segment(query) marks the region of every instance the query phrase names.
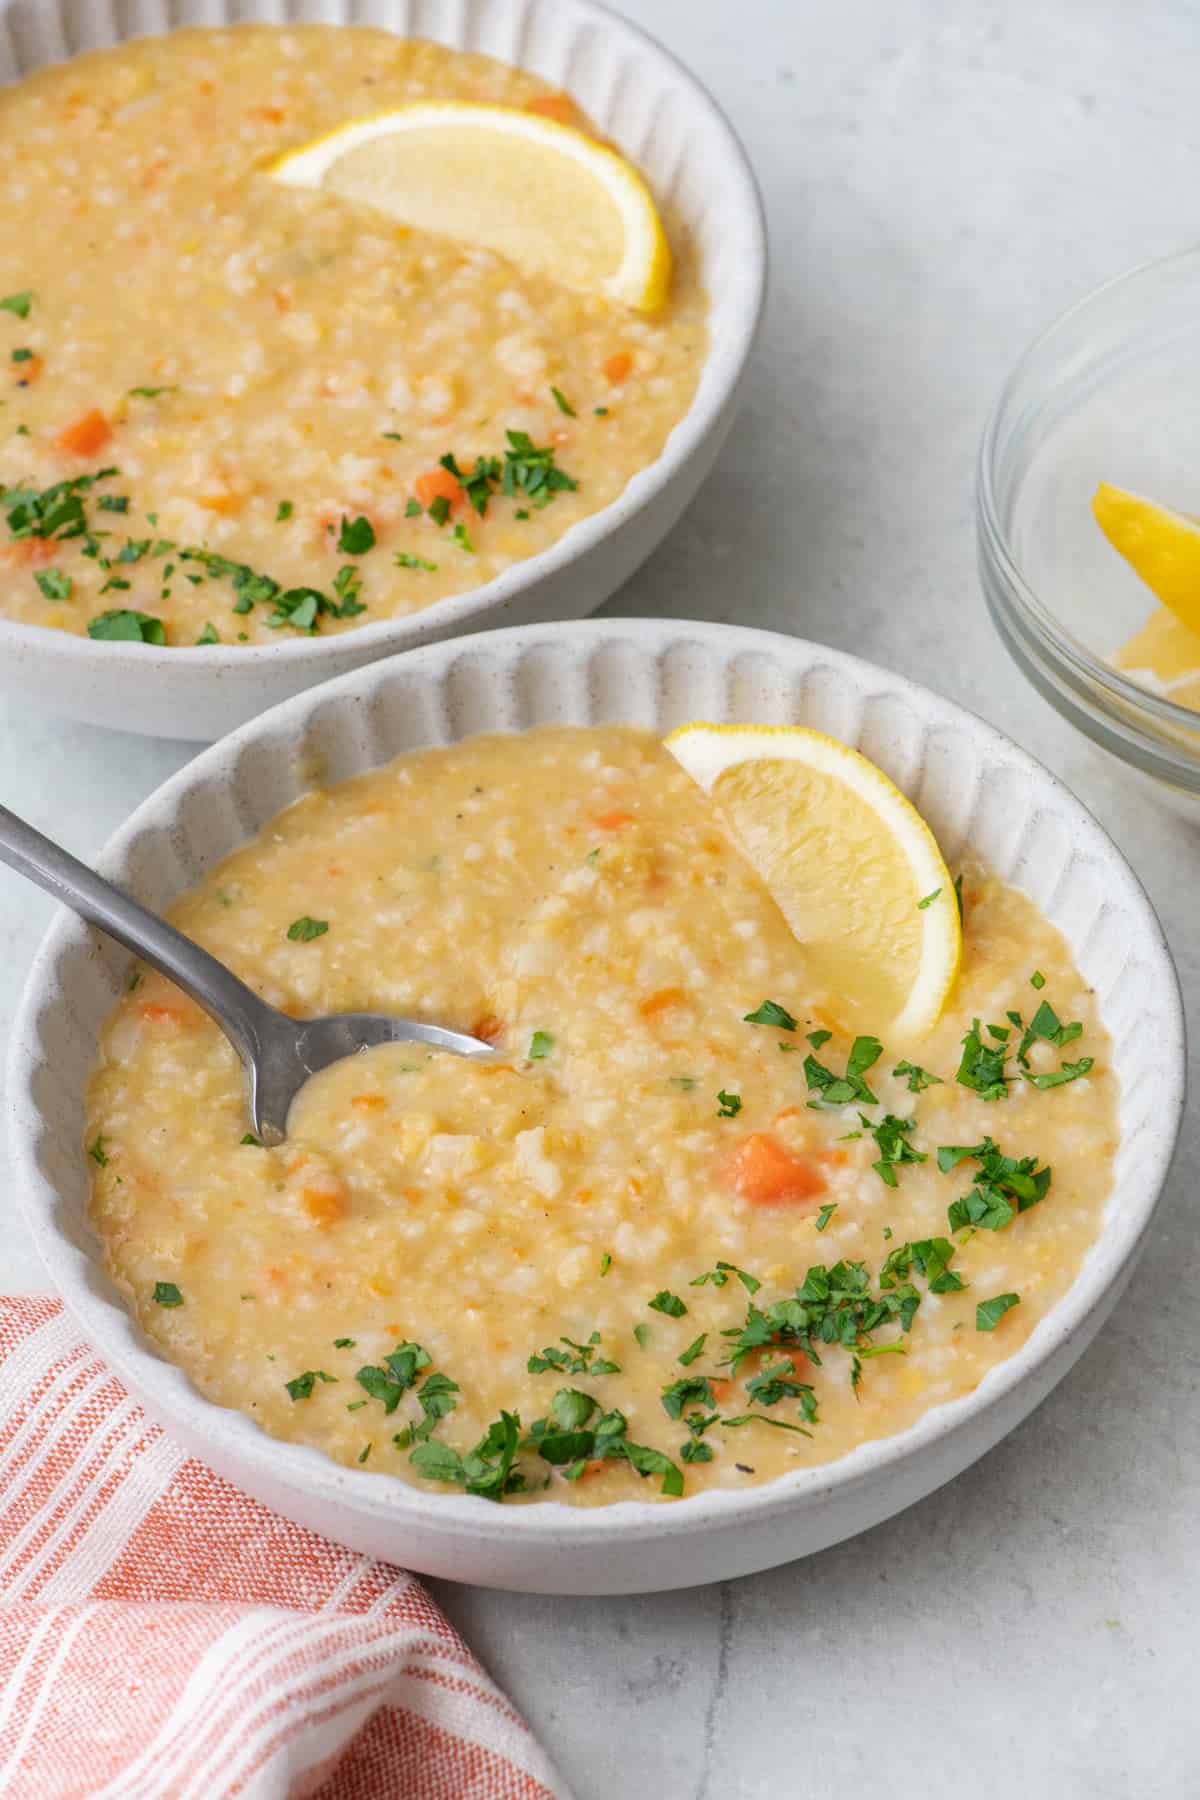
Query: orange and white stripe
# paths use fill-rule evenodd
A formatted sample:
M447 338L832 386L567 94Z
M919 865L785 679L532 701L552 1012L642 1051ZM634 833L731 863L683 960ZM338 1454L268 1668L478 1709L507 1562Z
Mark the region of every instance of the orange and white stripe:
M444 1800L570 1800L566 1790L522 1721L412 1575L324 1540L261 1507L170 1442L80 1339L54 1299L0 1297L0 1795L33 1800L213 1800L228 1795L275 1800L300 1792L327 1800Z

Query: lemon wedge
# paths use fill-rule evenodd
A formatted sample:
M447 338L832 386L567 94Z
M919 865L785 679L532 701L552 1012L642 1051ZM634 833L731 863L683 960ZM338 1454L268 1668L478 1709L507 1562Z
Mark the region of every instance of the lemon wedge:
M294 187L320 188L378 209L405 224L496 251L523 269L552 276L566 285L648 313L660 308L668 296L672 259L663 227L645 180L622 156L581 131L541 115L498 105L443 101L416 103L349 122L308 145L286 153L269 170L275 180Z
M800 945L838 1023L847 1028L913 1039L927 1032L943 1012L957 976L961 955L961 925L954 885L932 832L911 803L873 763L837 740L809 728L696 723L680 726L664 744L717 805L752 864L758 869Z
M1159 606L1143 626L1110 658L1114 667L1142 680L1143 684L1180 705L1200 710L1200 634L1188 629L1167 606Z
M1121 554L1150 589L1190 632L1200 634L1200 524L1191 518L1141 496L1102 482L1098 487L1092 503L1094 517L1110 543Z

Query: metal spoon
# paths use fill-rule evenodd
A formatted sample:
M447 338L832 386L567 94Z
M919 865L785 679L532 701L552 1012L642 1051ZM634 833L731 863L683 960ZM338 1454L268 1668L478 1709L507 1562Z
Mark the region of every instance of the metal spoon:
M248 1074L250 1116L255 1134L266 1145L284 1141L289 1108L299 1089L311 1075L360 1050L390 1042L419 1042L476 1060L494 1056L493 1047L479 1038L418 1021L359 1011L298 1021L268 1005L217 959L8 810L0 806L0 860L136 954L176 984L213 1018L234 1046Z

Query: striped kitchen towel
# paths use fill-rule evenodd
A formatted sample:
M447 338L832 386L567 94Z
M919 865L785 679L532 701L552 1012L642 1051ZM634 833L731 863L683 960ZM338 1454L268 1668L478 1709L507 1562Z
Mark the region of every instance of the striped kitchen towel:
M27 1800L212 1800L231 1795L346 1800L563 1800L567 1793L523 1722L413 1576L294 1526L243 1494L172 1443L142 1412L49 1295L0 1299L0 1794Z

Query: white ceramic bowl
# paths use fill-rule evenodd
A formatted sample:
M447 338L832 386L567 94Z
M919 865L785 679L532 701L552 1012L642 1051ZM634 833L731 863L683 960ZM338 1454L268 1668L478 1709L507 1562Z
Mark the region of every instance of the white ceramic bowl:
M646 173L658 197L676 210L694 242L710 304L710 349L693 402L655 461L636 475L616 501L576 525L553 546L467 594L442 600L416 615L370 624L326 638L292 637L264 646L167 649L100 641L0 619L0 690L87 722L152 735L208 741L307 687L412 646L484 628L587 615L609 597L652 552L681 514L711 468L735 412L765 295L766 249L761 203L745 153L725 117L701 85L654 40L595 0L0 0L0 85L69 55L184 25L256 21L364 23L490 55L530 70L572 93L604 133Z
M933 824L952 866L967 846L1031 896L1064 933L1104 1012L1121 1086L1121 1142L1103 1230L1070 1291L1011 1359L989 1373L974 1393L929 1412L910 1430L746 1492L711 1491L670 1505L634 1500L592 1510L548 1503L520 1506L420 1492L391 1477L339 1466L315 1451L270 1439L248 1417L209 1402L143 1338L103 1271L86 1215L83 1093L100 1025L124 983L128 956L66 914L53 925L34 962L13 1037L8 1087L13 1147L23 1206L50 1273L87 1335L145 1404L189 1449L280 1512L355 1546L422 1571L495 1586L592 1593L676 1587L744 1573L814 1551L876 1523L950 1479L1018 1423L1070 1368L1116 1303L1153 1216L1175 1141L1183 1100L1184 1030L1177 981L1157 920L1136 878L1096 823L1055 778L989 726L901 677L812 644L736 627L616 619L510 630L422 648L292 700L202 754L140 807L99 858L99 867L159 909L311 785L378 766L409 747L450 741L479 729L518 729L546 722L629 721L663 731L691 717L813 724L861 748L898 781Z

